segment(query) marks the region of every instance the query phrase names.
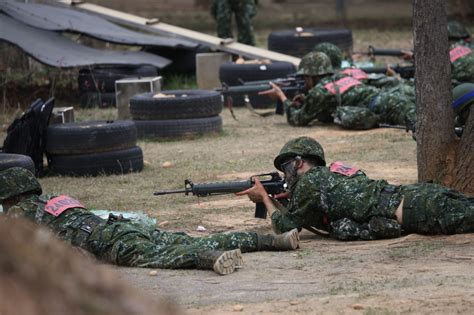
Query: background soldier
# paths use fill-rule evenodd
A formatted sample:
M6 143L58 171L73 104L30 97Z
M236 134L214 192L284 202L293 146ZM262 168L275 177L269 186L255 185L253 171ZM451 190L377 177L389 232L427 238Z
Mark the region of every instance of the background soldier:
M233 38L232 29L232 16L234 13L238 31L238 42L249 45L255 46L255 38L252 25L251 20L256 14L256 5L257 1L253 0L213 0L211 7L211 15L216 19L217 25L217 35L221 38Z
M270 82L273 88L259 94L266 95L279 99L284 105L288 123L297 126L304 126L315 120L322 122L335 122L348 129L368 129L377 127L381 123L393 125L403 125L410 129L416 124L416 109L412 97L397 89L383 90L367 85L356 79L343 74L335 74L329 57L321 52L310 52L301 59L298 70L298 74L304 77L307 92L296 96L293 101L289 100L278 86Z
M266 235L250 232L219 233L204 237L192 237L182 233L172 233L156 229L152 230L113 215L105 220L88 211L82 204L68 196L57 196L41 195L42 191L41 186L32 173L25 169L14 167L0 172L0 198L4 211L10 217L24 217L49 228L60 238L93 254L98 258L106 262L123 266L178 269L185 268L211 269L222 275L231 273L243 264L241 252L264 250L295 250L299 245L298 231L294 230L283 235Z
M392 185L383 180L371 180L359 169L335 161L327 168L323 149L317 141L308 137L299 137L286 143L274 161L275 167L285 173L287 183L291 192L288 207L283 207L269 197L258 180L253 187L237 194L242 195L247 194L252 201L264 203L271 218L274 231L280 233L296 228L310 226L327 231L333 237L340 240L369 240L398 237L403 233L438 234L450 234L474 232L474 198L470 198L454 190L432 183L422 183L407 185Z

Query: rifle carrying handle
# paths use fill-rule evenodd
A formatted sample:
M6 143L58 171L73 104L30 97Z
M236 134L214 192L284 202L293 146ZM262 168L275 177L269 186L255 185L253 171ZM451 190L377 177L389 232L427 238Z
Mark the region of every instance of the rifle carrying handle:
M255 213L255 217L257 218L266 219L267 215L267 210L264 204L265 203L259 202L257 203L256 204Z

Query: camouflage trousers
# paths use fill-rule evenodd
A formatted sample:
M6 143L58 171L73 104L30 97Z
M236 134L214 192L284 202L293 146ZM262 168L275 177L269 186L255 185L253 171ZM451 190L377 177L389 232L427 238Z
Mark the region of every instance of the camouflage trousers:
M416 108L411 96L400 93L394 93L387 91L381 93L373 99L369 107L345 106L337 107L334 116L334 122L346 129L355 129L364 130L378 127L380 124L399 125L406 126L410 129L415 126L416 120Z
M459 192L440 185L428 183L421 183L412 185L402 186L401 193L404 197L403 206L403 222L402 226L405 232L409 233L432 234L446 234L469 233L474 232L474 198L465 196Z
M84 247L100 259L110 263L125 266L174 269L183 268L196 268L198 253L205 250L230 250L240 248L242 252L257 251L257 233L247 232L219 233L203 237L192 237L183 233L172 233L159 230L149 231L136 225L124 222L107 223L102 221L93 231Z
M254 0L214 0L211 11L212 15L215 17L217 24L217 35L221 38L233 38L232 29L232 16L234 12L238 31L238 42L249 45L255 46L255 39L251 22L251 19L256 15L256 9Z

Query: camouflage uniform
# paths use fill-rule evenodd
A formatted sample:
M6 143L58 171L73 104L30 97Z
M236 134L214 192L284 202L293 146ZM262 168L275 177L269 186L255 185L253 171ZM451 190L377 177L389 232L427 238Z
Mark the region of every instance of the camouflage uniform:
M255 37L253 31L253 27L250 20L256 15L256 4L255 0L214 0L211 6L211 14L216 19L217 25L217 35L221 38L233 38L231 22L232 22L232 13L234 13L238 31L238 42L249 45L255 46Z
M427 183L398 186L388 184L385 180L371 180L360 170L335 163L329 167L325 166L324 153L319 144L313 138L301 137L290 141L284 146L275 160L275 166L281 170L281 164L290 157L297 155L315 160L315 156L319 158L320 163L302 175L291 188L291 198L287 207L272 214L272 224L275 232L281 233L290 229L311 226L328 231L332 237L342 240L362 239L366 240L399 237L401 233L448 234L474 232L474 198L469 198L454 190L435 184ZM403 226L396 221L395 212L403 197ZM307 150L316 145L316 149Z
M474 54L471 48L463 44L456 43L456 44L451 45L450 55L451 61L451 78L459 83L468 82L474 82ZM461 48L466 50L466 54L454 60L455 56L454 51Z
M88 211L78 201L66 196L57 196L41 195L42 190L40 185L31 172L23 168L14 167L0 172L0 202L5 206L6 214L11 217L24 217L47 227L55 233L58 237L71 244L87 250L103 261L124 266L160 268L196 268L213 269L220 274L228 274L241 264L240 251L244 252L260 250L289 250L296 249L300 243L296 229L283 237L269 234L265 235L249 232L220 233L204 237L192 237L182 233L172 233L146 227L122 218L111 215L107 221Z
M330 75L333 71L328 57L324 53L316 52L307 55L301 60L299 74L323 77L319 82L305 94L304 102L298 106L293 106L292 102L288 100L284 103L288 123L297 126L308 125L311 121L316 120L323 122L329 122L333 121L348 129L365 129L377 127L379 123L384 123L394 125L414 126L416 119L416 111L413 98L400 87L395 87L391 89L379 89L367 85L362 82L342 74ZM350 79L347 90L335 85L344 80Z
M453 100L452 107L456 114L455 121L455 127L464 127L470 114L470 110L471 106L474 102L474 83L464 83L459 85L453 89Z

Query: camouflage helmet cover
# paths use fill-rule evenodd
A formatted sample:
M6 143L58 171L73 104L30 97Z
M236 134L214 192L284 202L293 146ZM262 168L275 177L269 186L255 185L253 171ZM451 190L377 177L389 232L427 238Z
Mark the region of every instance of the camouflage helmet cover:
M300 75L318 76L322 75L333 74L333 69L330 58L325 54L321 52L310 52L304 56L301 60L299 65L297 74Z
M279 155L274 159L274 165L278 170L282 171L281 164L288 160L288 159L292 157L299 156L303 158L310 158L319 163L317 164L325 167L326 163L324 155L324 151L321 145L317 141L312 138L308 137L299 137L289 141L284 145L280 151Z
M459 85L453 89L453 98L452 107L456 113L460 113L463 109L474 103L474 84L472 83L464 83Z
M460 22L453 20L448 22L447 26L448 30L448 39L465 39L470 37L470 35L465 26L460 23Z
M0 201L28 192L37 194L41 194L42 190L40 184L32 173L28 170L24 168L18 167L14 167L1 171L0 172Z
M341 67L342 59L342 52L339 47L331 43L327 42L317 44L313 49L313 52L321 52L325 54L330 58L333 68L337 68L337 69Z

